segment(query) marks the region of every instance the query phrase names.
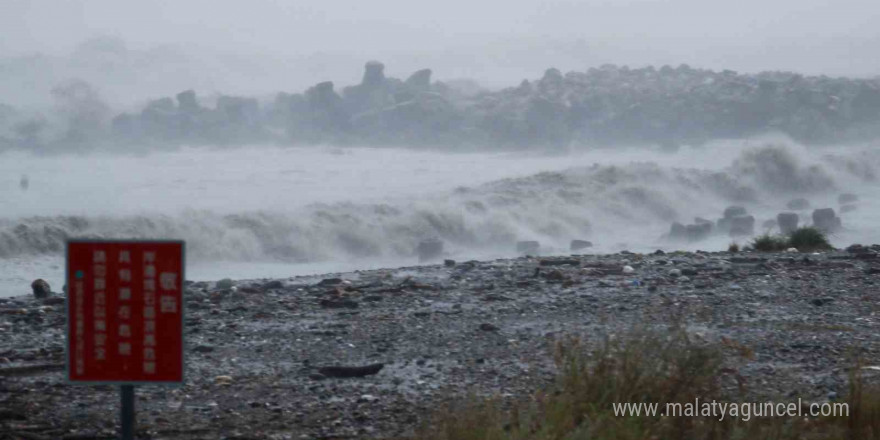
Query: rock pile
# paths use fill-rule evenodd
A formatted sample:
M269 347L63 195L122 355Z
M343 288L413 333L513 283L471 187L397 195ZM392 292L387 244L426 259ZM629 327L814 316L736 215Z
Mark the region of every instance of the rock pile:
M880 138L880 79L860 79L813 77L787 72L767 72L753 74L697 69L687 66L632 69L624 66L606 65L583 72L567 72L549 68L541 78L498 91L474 90L457 82L433 81L431 69L421 69L403 80L387 76L382 62L372 61L365 64L361 83L338 90L331 81L321 82L301 93L279 92L271 103L250 97L220 96L213 107L204 106L193 90L153 100L137 112L108 116L109 126L93 118L79 131L54 140L51 134L61 131L40 120L16 120L14 109L6 119L17 123L14 138L0 137L0 145L49 149L83 138L93 145L127 143L146 145L167 144L318 143L520 148L536 146L566 147L572 144L651 144L673 152L683 144L698 144L717 138L743 137L779 130L803 143L829 143L840 140ZM74 103L79 107L96 108L96 97Z

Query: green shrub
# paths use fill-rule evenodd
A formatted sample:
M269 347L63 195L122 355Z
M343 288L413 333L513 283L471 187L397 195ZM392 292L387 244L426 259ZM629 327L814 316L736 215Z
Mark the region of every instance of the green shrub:
M768 252L777 252L786 250L790 247L787 238L783 236L765 234L755 238L751 243L751 247L757 251Z
M788 245L797 249L802 252L808 252L830 250L833 248L828 241L826 236L818 229L811 227L802 227L794 231L790 236L788 240Z
M728 252L735 253L739 252L741 250L740 249L739 245L735 242L734 242L730 244L728 248Z

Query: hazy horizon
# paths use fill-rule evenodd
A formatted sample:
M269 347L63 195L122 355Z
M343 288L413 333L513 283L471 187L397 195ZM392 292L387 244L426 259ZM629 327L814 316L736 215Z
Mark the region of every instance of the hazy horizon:
M266 0L250 2L245 6L230 2L142 2L101 0L60 2L9 0L0 5L0 23L5 35L0 41L0 62L40 54L59 61L46 71L40 64L24 79L16 78L14 69L7 66L3 102L15 105L43 105L50 99L40 91L71 77L80 77L108 90L108 101L129 104L191 88L206 93L261 95L283 90L297 92L326 79L341 85L358 83L365 60L383 60L390 76L405 77L420 68L431 68L438 79L470 78L492 88L515 85L522 79L537 79L547 67L581 71L607 63L636 67L687 64L699 68L747 72L782 70L814 75L867 77L880 75L880 60L871 55L880 44L880 33L871 21L880 14L880 4L868 1L788 1L765 4L753 0L731 3L680 0L669 2L630 0L611 3L596 1L499 2L495 0L476 3L455 0L441 4L417 4L386 0L354 5L341 1L286 2ZM120 46L122 58L133 65L81 66L75 62L95 42Z

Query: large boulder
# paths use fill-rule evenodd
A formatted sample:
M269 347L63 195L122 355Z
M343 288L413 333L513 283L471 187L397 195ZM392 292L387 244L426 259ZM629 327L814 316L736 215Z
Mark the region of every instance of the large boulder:
M422 69L412 74L405 82L406 86L421 91L426 91L430 89L430 85L432 72L431 69Z
M712 231L712 223L698 223L685 226L687 240L691 242L700 241L705 239L709 237Z
M575 239L571 241L570 246L570 250L573 251L578 251L583 249L592 247L593 245L590 241L580 240Z
M828 233L834 232L840 229L842 225L841 220L836 214L833 208L815 209L812 215L813 222L813 226L823 232Z
M516 249L518 253L525 254L537 254L540 248L540 243L537 241L519 241L516 245Z
M364 73L361 85L370 88L381 86L385 81L384 68L384 64L378 61L368 61L365 65Z
M341 99L339 95L334 90L334 83L331 81L326 81L317 84L306 91L305 96L308 104L308 108L314 111L331 109L339 106Z
M422 241L417 245L416 252L420 262L435 260L440 258L443 252L443 242L438 239L430 239Z
M305 106L309 115L308 122L303 128L315 131L329 131L333 132L338 131L347 127L349 122L349 118L342 102L342 98L334 91L334 82L326 81L317 84L306 91L304 97L306 102Z
M734 218L747 216L747 211L745 207L733 205L726 208L723 213L723 217L717 221L717 230L721 233L727 234L731 232L732 224Z
M709 237L712 231L714 225L710 222L698 222L694 224L685 225L676 222L671 225L669 234L668 235L669 239L676 241L681 241L694 242L703 240Z
M807 199L803 198L798 198L792 200L787 203L786 207L791 210L805 210L810 208L810 203Z
M781 233L787 235L793 233L798 227L799 222L799 218L798 214L794 213L787 212L785 213L781 213L777 215L777 222L779 226Z
M746 236L754 235L755 219L752 215L743 215L741 216L737 216L730 219L730 226L729 235L733 237Z
M49 283L42 279L38 279L33 281L31 285L33 294L36 298L41 299L47 298L52 295L51 287L50 287Z
M723 217L726 219L731 219L735 217L747 215L747 209L741 206L728 206L724 211Z
M838 201L840 205L850 204L858 201L858 196L854 194L850 193L843 193L845 194L840 194L838 198Z
M200 107L198 103L195 91L191 90L187 90L177 94L176 97L178 105L178 109L182 112L189 113L194 113L199 111Z

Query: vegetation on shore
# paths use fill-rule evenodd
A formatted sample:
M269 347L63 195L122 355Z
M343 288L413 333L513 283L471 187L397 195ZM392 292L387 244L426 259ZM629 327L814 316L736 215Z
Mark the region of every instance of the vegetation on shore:
M660 415L618 416L613 408L614 403L658 403L661 411L669 403L712 402L752 402L745 381L727 360L753 357L751 350L732 341L723 340L717 344L696 342L682 329L674 328L669 332L637 332L617 338L607 338L596 348L589 348L580 340L572 339L557 344L554 358L559 374L554 386L511 404L499 398L470 398L439 413L418 433L417 438L427 440L599 439L792 439L880 439L880 399L874 388L868 389L860 374L860 365L857 361L850 374L850 390L847 398L838 402L848 404L849 417L752 417L748 420L728 416L721 420L716 416L664 417ZM790 402L792 398L780 397L777 402Z
M824 251L833 249L824 233L817 228L809 227L803 227L798 229L787 235L778 235L764 234L755 238L751 244L751 248L757 251L766 252L775 252L784 251L790 248L794 248L801 252L807 252Z

